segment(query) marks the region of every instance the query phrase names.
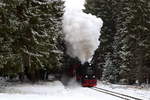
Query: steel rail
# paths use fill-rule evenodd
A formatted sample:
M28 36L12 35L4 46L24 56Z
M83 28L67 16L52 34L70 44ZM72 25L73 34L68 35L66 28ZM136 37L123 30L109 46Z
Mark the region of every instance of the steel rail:
M102 88L96 87L92 87L90 88L99 92L105 93L119 98L126 100L133 100L133 99L136 100L142 100L142 99L134 97L127 95L116 92L108 90ZM129 98L130 98L131 99L129 99Z

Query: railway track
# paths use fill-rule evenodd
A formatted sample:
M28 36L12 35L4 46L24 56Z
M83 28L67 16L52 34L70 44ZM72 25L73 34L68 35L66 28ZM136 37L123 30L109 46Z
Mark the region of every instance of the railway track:
M142 100L142 99L134 97L124 94L112 91L101 88L97 87L89 87L92 89L99 92L107 94L120 98L124 100Z

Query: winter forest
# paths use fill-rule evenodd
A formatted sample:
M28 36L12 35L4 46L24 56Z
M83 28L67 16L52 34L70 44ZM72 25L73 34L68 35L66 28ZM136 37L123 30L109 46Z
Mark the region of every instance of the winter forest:
M65 8L64 1L60 0L0 0L0 77L8 78L6 80L18 80L23 82L27 80L33 82L41 81L42 80L46 81L51 74L55 75L55 79L59 80L64 73L67 73L66 69L70 67L73 63L84 62L87 58L83 59L84 55L83 56L84 52L73 53L73 51L80 49L80 44L75 45L77 49L70 48L70 51L68 51L67 46L72 44L67 44L66 37L63 31L72 32L72 30L67 31L63 29L64 20L65 12ZM100 18L102 19L91 20L97 24L92 24L90 30L82 30L84 31L74 30L78 33L81 32L95 32L95 29L100 29L95 33L99 33L102 35L94 35L96 39L100 41L95 43L99 45L97 49L91 49L95 53L89 52L88 48L84 48L86 53L88 51L88 56L92 56L90 62L96 69L96 75L99 80L108 82L116 84L124 84L128 85L139 84L137 85L146 84L150 84L150 0L86 0L85 7L82 11L87 14L91 14L91 17L84 17L89 19L93 18L92 15L97 16L94 18ZM74 39L81 39L80 34L74 36ZM78 19L79 14L75 14L74 17ZM103 26L101 24L97 22L103 20ZM93 48L97 48L94 45Z

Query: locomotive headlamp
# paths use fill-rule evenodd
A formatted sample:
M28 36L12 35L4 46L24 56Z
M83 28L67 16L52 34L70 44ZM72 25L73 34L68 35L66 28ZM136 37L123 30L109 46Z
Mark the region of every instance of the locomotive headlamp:
M95 78L95 75L93 75L93 78Z
M87 74L86 76L85 74L85 78L88 78Z

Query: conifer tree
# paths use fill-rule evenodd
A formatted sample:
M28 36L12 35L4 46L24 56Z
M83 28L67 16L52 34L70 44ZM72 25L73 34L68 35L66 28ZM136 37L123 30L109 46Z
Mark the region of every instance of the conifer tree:
M11 54L10 54L12 58L11 57L10 65L8 65L8 59L6 64L5 64L9 71L11 67L15 68L19 68L12 73L25 73L30 80L34 81L40 79L40 74L42 70L46 70L49 72L54 69L61 69L62 65L63 53L60 49L61 46L59 41L62 41L62 32L61 21L63 13L63 2L60 0L10 0L12 1L6 0L2 0L1 3L2 4L0 9L2 19L0 29L3 31L0 31L2 35L1 38L10 38L11 46L9 46L12 50ZM16 64L13 67L12 63ZM5 65L3 64L1 63L1 65ZM1 44L5 45L4 43ZM5 56L4 59L6 59Z

